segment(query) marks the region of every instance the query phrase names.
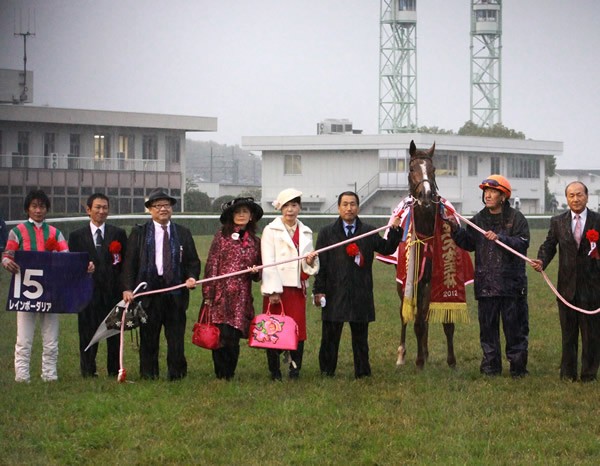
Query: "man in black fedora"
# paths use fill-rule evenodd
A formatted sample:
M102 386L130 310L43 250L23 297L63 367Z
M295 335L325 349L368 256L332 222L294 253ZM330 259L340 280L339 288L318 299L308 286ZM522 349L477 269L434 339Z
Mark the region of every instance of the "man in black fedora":
M138 225L132 229L128 242L123 274L123 299L130 304L133 300L133 289L141 282L149 283L146 291L167 288L185 282L186 287L169 292L164 292L142 297L142 304L148 315L148 322L140 327L140 376L145 379L155 379L159 377L159 366L158 361L160 334L163 325L167 342L167 364L169 380L179 380L187 375L187 363L184 352L184 341L186 322L186 312L189 302L189 290L195 287L200 274L200 262L190 230L170 221L176 200L160 187L150 193L145 205L149 209L152 219L143 225Z

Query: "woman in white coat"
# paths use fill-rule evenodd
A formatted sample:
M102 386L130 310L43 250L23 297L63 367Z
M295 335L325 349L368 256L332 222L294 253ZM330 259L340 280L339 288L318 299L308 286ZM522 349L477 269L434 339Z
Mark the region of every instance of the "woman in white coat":
M261 241L262 264L266 265L307 255L305 259L292 261L272 267L265 267L262 272L262 280L261 291L264 298L263 306L265 310L270 305L271 313L279 314L283 305L285 314L292 317L298 325L299 339L297 351L290 351L289 370L289 378L297 378L301 369L304 343L306 339L306 288L308 277L317 273L319 269L319 261L313 246L312 230L297 219L301 209L301 192L290 187L280 192L273 204L276 209L281 211L281 216L276 218L263 229ZM267 349L267 360L272 380L281 380L280 359L281 351Z

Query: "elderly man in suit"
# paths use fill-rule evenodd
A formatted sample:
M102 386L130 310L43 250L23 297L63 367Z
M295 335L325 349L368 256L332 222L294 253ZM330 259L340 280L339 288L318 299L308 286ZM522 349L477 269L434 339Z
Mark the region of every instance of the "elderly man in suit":
M567 185L565 192L569 208L567 212L552 217L549 231L546 239L539 249L538 258L532 265L536 271L540 271L546 268L555 255L558 246L559 251L558 292L570 303L582 309L593 310L600 306L600 260L596 259L598 252L591 254L593 239L600 230L600 214L587 208L588 190L583 183L576 181ZM562 354L560 370L560 378L573 381L577 380L577 361L579 332L581 333L582 349L582 364L580 377L582 382L592 381L596 379L600 361L600 316L580 313L558 301L559 314L562 336Z
M164 289L185 282L186 287L167 292L158 293L142 297L142 304L148 315L148 322L140 327L140 376L145 379L156 379L160 376L158 359L160 335L163 325L167 342L167 356L168 380L179 380L187 375L187 363L184 352L184 339L186 323L186 312L189 302L189 289L195 288L200 272L200 263L192 235L188 228L170 221L176 200L161 188L157 188L150 193L145 205L150 211L152 219L144 224L134 227L129 237L122 279L124 291L123 298L127 303L133 302L134 298L132 291L139 282L148 282L148 290Z
M101 193L94 193L87 198L86 211L90 218L89 224L71 233L68 240L70 252L87 252L95 267L93 276L94 290L91 302L78 316L79 347L80 355L80 372L83 377L97 377L96 359L98 344L93 345L87 352L85 350L97 329L111 309L121 298L120 277L122 269L122 261L126 248L127 238L125 230L106 223L109 212L109 198ZM107 371L109 376L117 376L119 368L119 335L107 338Z

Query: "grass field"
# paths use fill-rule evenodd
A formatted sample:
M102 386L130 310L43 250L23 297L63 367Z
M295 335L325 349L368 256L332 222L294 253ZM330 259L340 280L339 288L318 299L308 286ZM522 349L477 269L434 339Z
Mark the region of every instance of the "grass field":
M264 352L243 346L235 379L230 382L215 380L210 352L191 345L191 326L197 315L201 292L195 290L188 314L187 355L190 375L181 382L165 381L165 341L161 341L161 381L139 381L136 344L128 339L125 351L129 383L121 384L106 376L104 357L99 358L100 378L83 380L79 377L76 316L61 315L59 382L47 384L39 379L41 348L39 329L33 348L31 385L14 384L13 354L16 326L14 312L0 312L0 464L455 464L597 464L600 459L600 385L563 382L559 380L560 332L555 300L539 274L529 268L530 341L528 378L514 381L507 373L497 378L483 378L479 373L480 351L475 303L469 288L470 324L457 325L456 337L457 368L451 371L445 363L445 342L440 324L430 328L430 358L423 372L414 369L415 339L410 329L407 366L395 368L395 355L400 328L393 269L379 262L375 266L377 321L369 327L373 377L354 381L348 328L344 328L337 374L334 379L320 377L317 358L320 335L320 313L313 305L307 309L309 338L306 344L304 368L299 381L270 382ZM529 255L534 256L545 232L535 229ZM205 260L210 237L198 237L198 253ZM4 304L9 275L1 270L0 298ZM548 271L555 282L556 263ZM105 356L105 345L101 344L99 355Z

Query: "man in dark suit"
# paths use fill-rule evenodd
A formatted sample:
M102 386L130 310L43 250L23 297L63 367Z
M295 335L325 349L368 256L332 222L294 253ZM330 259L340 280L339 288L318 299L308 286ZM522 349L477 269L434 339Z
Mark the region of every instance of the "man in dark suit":
M92 300L86 308L78 314L79 347L80 353L80 370L83 377L97 377L96 359L98 344L93 345L89 350L85 350L97 329L108 313L121 298L120 277L127 239L126 232L122 229L106 223L109 212L109 198L102 193L94 193L87 199L86 211L90 218L90 223L86 226L72 232L69 236L68 244L70 252L87 252L95 267L93 275L94 289ZM107 338L107 371L109 376L117 376L119 368L119 335Z
M167 342L167 364L169 380L177 380L187 376L187 363L184 352L184 341L186 322L186 312L189 302L189 289L195 288L200 272L200 262L190 230L178 224L171 222L172 209L176 201L161 188L157 188L150 193L145 205L150 211L152 219L143 225L134 227L129 237L123 275L123 299L130 304L134 299L132 290L141 282L147 282L148 287L145 291L168 288L185 282L186 286L167 293L163 292L142 297L142 304L148 316L148 322L140 327L140 374L143 379L157 379L159 375L158 353L161 329L163 325Z
M386 240L378 234L373 234L348 245L328 250L319 254L320 270L316 276L313 288L315 305L320 306L324 298L326 303L322 310L322 336L319 359L321 373L326 376L334 377L337 365L339 345L344 322L349 322L351 332L355 378L371 376L371 369L369 359L368 332L369 323L375 320L372 267L375 252L385 255L393 254L399 244L402 234L399 218L395 218ZM374 230L373 226L364 223L358 218L359 208L359 198L355 192L344 192L338 196L338 208L340 216L334 223L324 227L319 233L315 249L321 249L325 247Z
M600 308L600 261L590 255L591 243L586 234L600 231L600 214L587 209L588 189L583 183L576 181L567 185L565 192L569 208L567 212L552 217L549 231L546 239L538 251L538 258L532 265L538 271L545 269L553 258L558 244L559 251L559 265L557 290L567 301L577 307L588 310ZM562 355L560 373L561 378L573 381L577 380L577 360L579 332L581 332L582 352L581 382L595 381L600 363L600 314L590 315L578 312L558 301L559 314L562 336Z

